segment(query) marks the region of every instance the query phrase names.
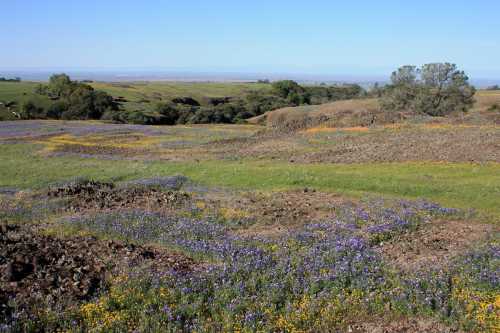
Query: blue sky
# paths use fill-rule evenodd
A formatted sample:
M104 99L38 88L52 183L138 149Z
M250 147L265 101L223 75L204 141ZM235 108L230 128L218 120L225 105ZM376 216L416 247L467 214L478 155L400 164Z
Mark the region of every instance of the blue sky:
M455 0L385 1L336 1L332 0L286 1L234 1L104 0L73 1L69 0L3 0L0 9L0 68L7 69L31 68L98 68L106 69L123 68L156 68L203 71L281 72L323 74L382 75L403 64L419 64L442 61L454 62L474 76L484 78L500 78L500 0L459 1Z

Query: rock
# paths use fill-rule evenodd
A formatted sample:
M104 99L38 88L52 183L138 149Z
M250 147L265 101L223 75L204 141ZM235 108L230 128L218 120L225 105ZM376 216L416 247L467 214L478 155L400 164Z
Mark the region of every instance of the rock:
M112 209L125 207L150 208L174 207L186 202L190 197L187 193L178 191L188 179L183 176L173 176L175 177L155 178L147 179L128 183L123 186L115 187L113 183L86 182L72 183L58 188L52 187L48 192L48 197L65 197L70 199L66 209L71 211Z
M150 247L140 246L113 241L101 241L91 237L76 237L64 239L38 234L27 227L2 225L0 229L0 251L2 259L0 263L0 301L4 296L15 299L17 311L23 310L28 313L36 310L36 304L41 300L59 305L62 300L66 302L79 302L90 298L105 285L106 277L112 277L116 271L128 271L132 267L144 265L155 271L166 271L173 269L179 272L191 272L193 264L192 260L181 255L175 254ZM0 316L5 316L14 310L4 306L0 311Z

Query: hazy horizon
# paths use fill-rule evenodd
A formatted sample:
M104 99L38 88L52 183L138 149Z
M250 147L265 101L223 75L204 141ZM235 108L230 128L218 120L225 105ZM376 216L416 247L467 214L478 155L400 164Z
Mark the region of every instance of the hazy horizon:
M139 82L143 81L174 82L254 82L258 80L267 79L273 81L287 79L291 79L301 83L309 83L313 84L324 83L330 84L339 83L357 83L368 87L376 82L383 84L389 82L390 72L385 75L320 74L311 73L289 72L269 72L208 71L198 71L186 69L179 70L171 69L136 69L132 68L112 69L90 69L52 68L50 69L20 69L6 70L0 69L0 77L5 77L10 78L19 77L25 81L35 81L46 82L52 74L61 73L65 73L75 80L88 80L104 82ZM500 84L500 79L483 78L471 77L471 83L480 88L485 88L494 85Z

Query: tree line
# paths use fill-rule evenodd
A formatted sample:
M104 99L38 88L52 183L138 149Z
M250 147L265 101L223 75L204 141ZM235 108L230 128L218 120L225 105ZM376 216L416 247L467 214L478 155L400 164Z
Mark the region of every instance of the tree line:
M190 97L177 97L168 102L158 103L152 112L123 110L120 100L115 99L105 92L97 90L85 83L73 81L65 74L52 75L47 85L41 84L34 90L38 94L48 96L52 102L47 109L30 100L21 106L20 118L27 119L45 118L50 119L99 119L122 123L175 125L197 123L243 123L247 119L280 108L304 105L312 105L367 96L379 98L382 110L387 112L400 111L417 113L433 116L443 116L455 112L465 112L473 106L476 89L469 82L469 77L454 64L446 63L431 63L419 68L415 66L403 66L392 73L390 83L384 86L376 85L368 93L360 85L325 86L303 86L292 80L284 80L270 83L272 88L267 91L253 91L243 96L212 98L204 105Z
M35 89L36 94L48 96L52 103L46 108L33 101L27 101L22 105L20 114L22 119L55 119L76 120L99 119L122 123L149 124L162 124L166 125L200 123L242 123L247 119L275 109L292 106L319 104L331 101L356 98L365 94L363 88L358 85L330 86L313 87L299 85L296 81L287 80L270 83L273 87L269 92L259 91L252 91L244 96L212 98L204 105L190 97L177 97L168 102L157 103L154 112L134 111L126 111L121 106L121 101L113 98L105 92L97 90L85 83L73 81L65 74L57 74L50 77L48 84L40 84Z

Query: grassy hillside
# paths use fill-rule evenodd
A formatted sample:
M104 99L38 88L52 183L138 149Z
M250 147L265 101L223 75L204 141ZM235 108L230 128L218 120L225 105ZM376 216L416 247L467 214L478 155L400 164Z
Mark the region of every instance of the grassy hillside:
M495 105L500 105L500 91L488 91L482 90L477 92L475 105L466 115L462 114L451 116L445 118L439 117L420 117L417 119L413 116L402 113L389 113L381 111L377 99L363 99L340 101L320 105L308 106L290 107L269 112L263 115L249 119L249 123L258 123L277 128L283 127L287 128L296 126L309 127L314 127L319 125L325 127L340 127L369 126L373 124L385 124L397 122L407 119L411 121L426 122L426 121L439 122L466 123L475 124L500 123L500 109L490 110Z
M245 83L209 83L159 82L112 83L100 83L97 82L89 84L96 89L105 91L116 98L121 97L127 101L122 103L124 109L131 111L139 110L144 111L153 111L157 103L163 101L168 101L177 97L191 97L197 100L202 104L206 104L208 98L219 97L240 97L252 91L267 90L271 88L269 84ZM0 102L4 102L16 101L19 105L28 100L33 100L45 106L49 105L50 101L47 97L38 95L34 93L35 87L40 83L32 82L0 82ZM4 109L0 108L0 119L13 119L11 113Z
M34 82L0 82L0 103L16 102L17 106L13 108L14 110L18 107L24 102L30 100L35 101L37 105L46 106L50 105L51 102L48 97L39 95L34 93L35 87L39 84ZM12 113L4 107L0 105L0 120L16 119Z

